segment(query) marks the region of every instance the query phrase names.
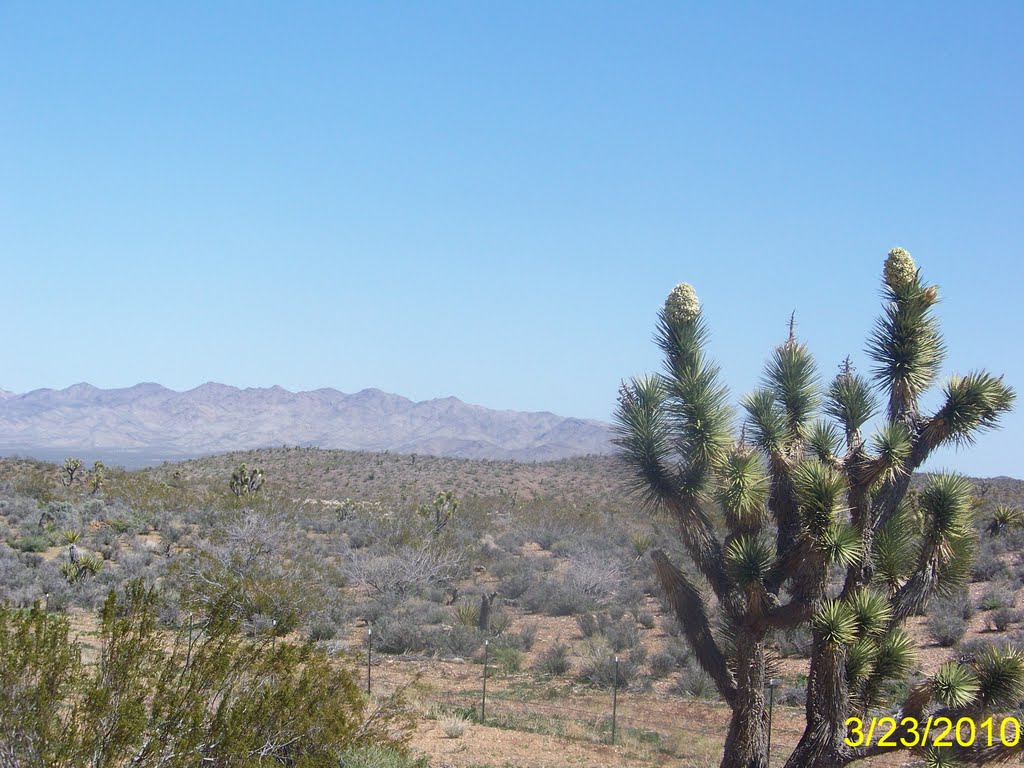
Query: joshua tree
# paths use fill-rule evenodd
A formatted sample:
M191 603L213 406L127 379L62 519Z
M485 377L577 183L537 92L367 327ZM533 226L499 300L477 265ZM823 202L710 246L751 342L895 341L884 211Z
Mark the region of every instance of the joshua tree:
M91 494L94 495L102 489L106 480L105 475L106 465L101 461L98 460L94 462L93 467L90 473L89 484L91 488Z
M245 463L241 463L233 473L229 486L232 492L239 498L255 494L260 490L264 482L264 474L261 469L255 468L250 471Z
M937 288L925 284L908 252L894 248L884 264L884 310L869 339L867 352L875 364L870 380L856 372L848 359L823 392L811 355L793 332L769 357L761 387L742 399L744 419L738 432L726 387L706 353L708 331L696 294L687 283L674 288L661 310L656 340L665 355L665 372L635 379L622 387L616 416L618 444L645 501L672 521L693 571L681 569L661 549L651 552L656 572L698 660L732 710L722 767L758 768L767 762L766 647L775 631L807 625L814 631L804 734L788 763L789 768L841 766L884 748L847 746L849 719L880 703L891 681L906 681L914 650L902 626L908 616L964 580L974 545L970 483L954 475L932 476L917 497L909 493L911 476L939 445L970 443L1011 408L1015 393L998 378L982 371L948 380L942 406L932 414L921 413L920 398L936 381L945 350L932 309L938 301ZM1004 705L1024 693L1024 657L1007 651L983 663L1000 670L1011 684L1001 692L993 689L994 676L965 665L950 666L926 684L912 689L902 714L916 717L941 706L949 710ZM719 630L713 630L706 590L720 608ZM870 421L878 426L869 440L861 432ZM980 759L977 752L962 751L961 758Z
M77 458L67 458L63 465L63 474L62 481L65 486L70 487L77 478L77 473L82 469L83 463L81 459Z
M433 531L435 535L439 534L452 518L458 510L460 504L458 499L452 491L445 491L437 494L432 501L432 510L434 515L435 525Z

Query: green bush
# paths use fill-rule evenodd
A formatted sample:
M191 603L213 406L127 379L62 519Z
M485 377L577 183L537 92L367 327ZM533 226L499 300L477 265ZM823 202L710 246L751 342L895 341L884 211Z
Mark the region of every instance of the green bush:
M494 650L494 663L503 671L510 674L519 672L521 668L523 655L520 651L509 647L499 647Z
M45 535L27 535L21 537L7 540L8 545L14 549L23 552L41 553L48 549L52 544L49 537Z
M99 660L87 666L64 617L49 615L40 608L23 611L0 607L0 721L3 725L3 753L11 765L42 765L69 768L82 765L187 768L197 765L250 765L254 755L261 755L260 764L334 768L347 748L376 744L402 748L386 734L408 723L393 703L368 721L363 696L348 672L334 665L311 645L252 643L242 637L230 611L216 607L192 628L199 632L187 638L188 631L171 639L157 631L158 596L138 581L129 583L121 597L111 591L100 613Z

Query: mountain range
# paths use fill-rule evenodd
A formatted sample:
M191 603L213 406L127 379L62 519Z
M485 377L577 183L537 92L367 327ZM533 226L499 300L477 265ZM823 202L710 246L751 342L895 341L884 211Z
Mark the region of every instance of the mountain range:
M0 390L0 454L18 454L53 460L69 456L134 466L242 449L289 445L462 457L535 461L611 452L610 426L600 421L561 417L547 412L498 411L467 404L454 397L419 402L371 388L350 395L328 388L294 393L280 387L242 389L211 382L182 393L151 382L120 389L99 389L83 382L61 390L39 389L21 395Z

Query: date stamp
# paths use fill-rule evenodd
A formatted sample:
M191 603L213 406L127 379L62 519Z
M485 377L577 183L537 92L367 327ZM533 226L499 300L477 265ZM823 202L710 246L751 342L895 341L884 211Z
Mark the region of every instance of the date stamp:
M869 719L851 717L845 722L848 729L846 744L851 747L873 747L912 748L921 746L950 747L993 746L999 744L1008 747L1017 746L1021 739L1022 730L1021 721L1012 716L1003 718L997 721L991 716L979 722L969 716L954 720L944 715L920 721L915 718L873 717Z

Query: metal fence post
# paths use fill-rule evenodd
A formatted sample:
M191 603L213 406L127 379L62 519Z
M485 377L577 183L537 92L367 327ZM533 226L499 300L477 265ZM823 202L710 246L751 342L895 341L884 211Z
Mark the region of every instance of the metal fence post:
M615 745L616 735L617 711L617 692L619 677L619 659L617 654L614 658L613 702L613 716L612 721L611 744Z
M488 658L489 640L484 640L484 658L483 681L482 703L481 712L481 723L485 722L486 700L486 687L488 667Z
M368 627L367 638L367 649L368 653L367 662L367 695L371 695L371 674L372 652L372 627Z

